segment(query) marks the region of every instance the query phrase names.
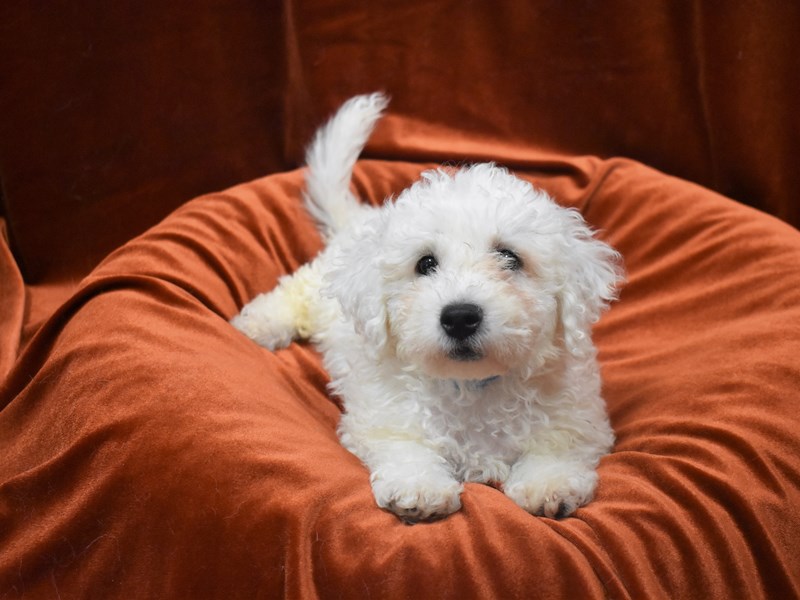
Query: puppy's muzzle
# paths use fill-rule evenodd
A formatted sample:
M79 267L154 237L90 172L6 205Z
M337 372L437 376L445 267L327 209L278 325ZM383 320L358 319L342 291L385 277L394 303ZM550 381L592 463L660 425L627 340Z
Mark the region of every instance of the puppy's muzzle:
M447 336L460 342L466 340L475 334L480 328L483 318L483 312L480 307L474 304L466 303L454 303L444 307L440 315L440 323Z

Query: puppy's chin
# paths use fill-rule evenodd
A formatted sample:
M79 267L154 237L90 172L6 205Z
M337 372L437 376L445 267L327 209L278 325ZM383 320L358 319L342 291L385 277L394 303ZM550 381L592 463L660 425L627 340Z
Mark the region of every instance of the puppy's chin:
M507 367L492 357L473 353L452 353L438 355L425 361L421 368L430 376L445 379L472 380L480 380L504 374L508 371Z

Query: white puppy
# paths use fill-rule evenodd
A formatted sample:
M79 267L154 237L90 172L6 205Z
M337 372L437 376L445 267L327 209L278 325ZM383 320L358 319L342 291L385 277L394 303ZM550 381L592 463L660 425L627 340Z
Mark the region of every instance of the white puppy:
M565 517L592 498L597 482L597 461L612 448L613 434L606 415L590 328L615 293L621 274L617 252L594 238L578 212L557 206L548 195L493 164L429 171L393 201L375 209L358 203L349 188L353 165L388 100L379 93L350 99L317 134L307 153L306 204L327 239L327 247L310 263L280 280L276 289L253 299L231 323L259 344L274 350L308 337L321 349L333 392L342 398L344 409L339 431L342 443L368 466L377 504L410 522L444 516L459 509L463 482L493 483L527 512L550 517Z

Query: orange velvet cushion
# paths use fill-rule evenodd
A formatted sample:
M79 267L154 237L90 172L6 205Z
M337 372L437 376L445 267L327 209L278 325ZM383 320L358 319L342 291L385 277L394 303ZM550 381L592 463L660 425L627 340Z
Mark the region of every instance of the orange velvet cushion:
M254 345L226 323L239 306L314 255L321 243L300 205L300 173L272 176L191 202L105 260L37 334L4 383L0 404L0 597L278 597L415 597L677 598L786 597L800 594L800 465L800 234L789 226L700 188L629 161L530 158L518 172L580 210L625 257L629 279L620 299L595 328L609 409L618 437L615 452L601 462L598 498L572 518L556 521L532 517L491 487L467 484L461 511L440 522L408 526L374 506L366 469L340 445L334 432L340 408L325 393L326 376L312 347L295 344L275 355ZM419 175L421 164L364 161L357 167L356 188L369 202L398 191Z

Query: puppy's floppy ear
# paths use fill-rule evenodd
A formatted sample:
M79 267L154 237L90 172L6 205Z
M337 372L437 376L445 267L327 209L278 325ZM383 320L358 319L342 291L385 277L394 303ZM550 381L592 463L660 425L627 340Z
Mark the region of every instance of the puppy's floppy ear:
M387 314L381 265L381 254L380 249L384 228L383 211L378 209L366 212L364 221L348 232L353 234L336 241L340 244L332 258L332 269L326 276L325 293L338 300L345 315L353 321L356 331L379 352L383 351L388 341L387 322Z
M562 209L562 216L565 222L566 232L564 239L562 284L559 296L559 311L566 349L573 354L579 354L584 349L591 347L587 343L591 335L591 328L611 301L617 298L618 287L625 281L621 255L607 244L595 238L592 231L576 209Z

